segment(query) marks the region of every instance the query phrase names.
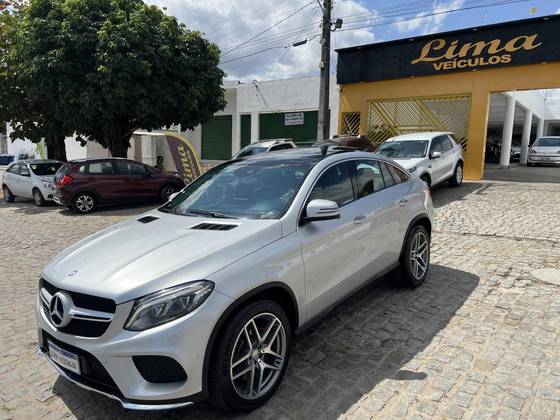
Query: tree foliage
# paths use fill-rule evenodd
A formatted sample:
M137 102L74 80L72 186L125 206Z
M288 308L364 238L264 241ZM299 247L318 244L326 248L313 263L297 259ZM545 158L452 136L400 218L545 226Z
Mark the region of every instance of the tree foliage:
M144 4L141 0L31 0L29 6L23 8L21 19L14 36L17 42L10 47L8 66L15 78L8 84L21 90L20 94L15 121L35 121L34 125L20 122L20 133L41 135L55 131L66 134L75 132L85 139L98 142L111 150L113 156L125 156L131 134L139 128L150 130L177 124L189 129L208 119L225 105L221 84L224 74L219 68L219 51L216 45L207 41L198 33L187 29L174 18L166 15L157 7Z

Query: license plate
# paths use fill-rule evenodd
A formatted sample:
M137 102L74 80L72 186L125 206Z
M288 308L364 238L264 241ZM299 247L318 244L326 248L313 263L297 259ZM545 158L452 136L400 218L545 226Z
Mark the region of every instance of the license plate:
M72 353L62 349L54 344L50 341L48 341L49 354L51 359L58 364L63 367L75 373L79 374L81 373L80 366L79 357Z

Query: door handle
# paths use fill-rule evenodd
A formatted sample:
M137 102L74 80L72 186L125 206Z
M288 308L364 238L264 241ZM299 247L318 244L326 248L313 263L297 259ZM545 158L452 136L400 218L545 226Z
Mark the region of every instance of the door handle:
M367 216L363 215L359 215L355 217L353 221L354 224L360 224L364 223L367 219Z
M408 202L408 200L406 199L402 199L398 202L399 206L406 206Z

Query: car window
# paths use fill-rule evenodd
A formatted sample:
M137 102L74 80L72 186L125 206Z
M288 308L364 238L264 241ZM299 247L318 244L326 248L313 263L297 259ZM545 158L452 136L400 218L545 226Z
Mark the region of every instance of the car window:
M146 169L144 165L137 163L128 162L129 168L129 174L132 176L144 176L146 173Z
M42 163L30 164L31 169L34 174L40 176L47 176L54 175L58 170L63 163L57 162L52 162L46 163Z
M20 166L19 164L15 164L10 168L9 172L16 175L19 175L20 170Z
M387 166L393 177L393 178L397 184L400 183L404 182L408 180L408 176L405 172L394 166L390 164L387 164Z
M396 183L387 166L384 162L379 162L384 181L385 187L389 187L395 185L395 182Z
M270 151L284 150L291 149L293 148L291 144L287 143L283 144L277 145L276 146L272 146L270 149Z
M443 138L442 136L442 148L444 152L451 150L453 147L453 145L451 141L448 136L444 136Z
M384 183L378 161L369 160L364 161L355 161L358 186L358 192L360 198L381 190L384 188Z
M80 167L79 165L78 172L82 174L83 174L87 171L86 170L87 165L81 165Z
M129 175L130 172L129 167L130 166L128 162L127 161L119 160L115 162L115 163L117 167L118 171L121 175Z
M24 164L20 164L20 175L23 176L30 176L30 172L28 166Z
M347 163L340 163L328 169L322 174L313 188L309 198L309 201L316 199L323 199L333 201L337 203L339 207L344 205L354 200L354 196L352 184Z
M104 161L103 162L99 162L89 163L87 171L88 174L93 175L113 175L114 173L113 167L111 163L112 162Z
M430 153L437 152L443 153L442 142L441 137L435 137L432 141L430 149Z

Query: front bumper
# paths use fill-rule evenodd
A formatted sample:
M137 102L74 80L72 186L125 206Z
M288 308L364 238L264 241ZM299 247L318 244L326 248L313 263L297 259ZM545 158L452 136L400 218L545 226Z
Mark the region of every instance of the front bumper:
M528 162L536 164L547 164L560 165L560 155L547 155L529 154L528 157Z
M51 323L38 298L36 315L39 330L38 339L40 353L45 356L61 375L82 387L97 392L120 402L124 408L139 410L169 409L187 406L204 398L203 380L204 360L207 344L214 325L223 311L231 304L231 299L214 291L203 305L194 312L172 322L141 332L126 331L123 327L134 302L128 302L118 305L113 319L107 331L97 338L86 338L60 332ZM174 359L186 372L186 380L161 383L147 382L138 370L133 360L133 356L164 356ZM60 366L49 357L48 350L49 341L63 349L79 356L82 372L78 374Z

